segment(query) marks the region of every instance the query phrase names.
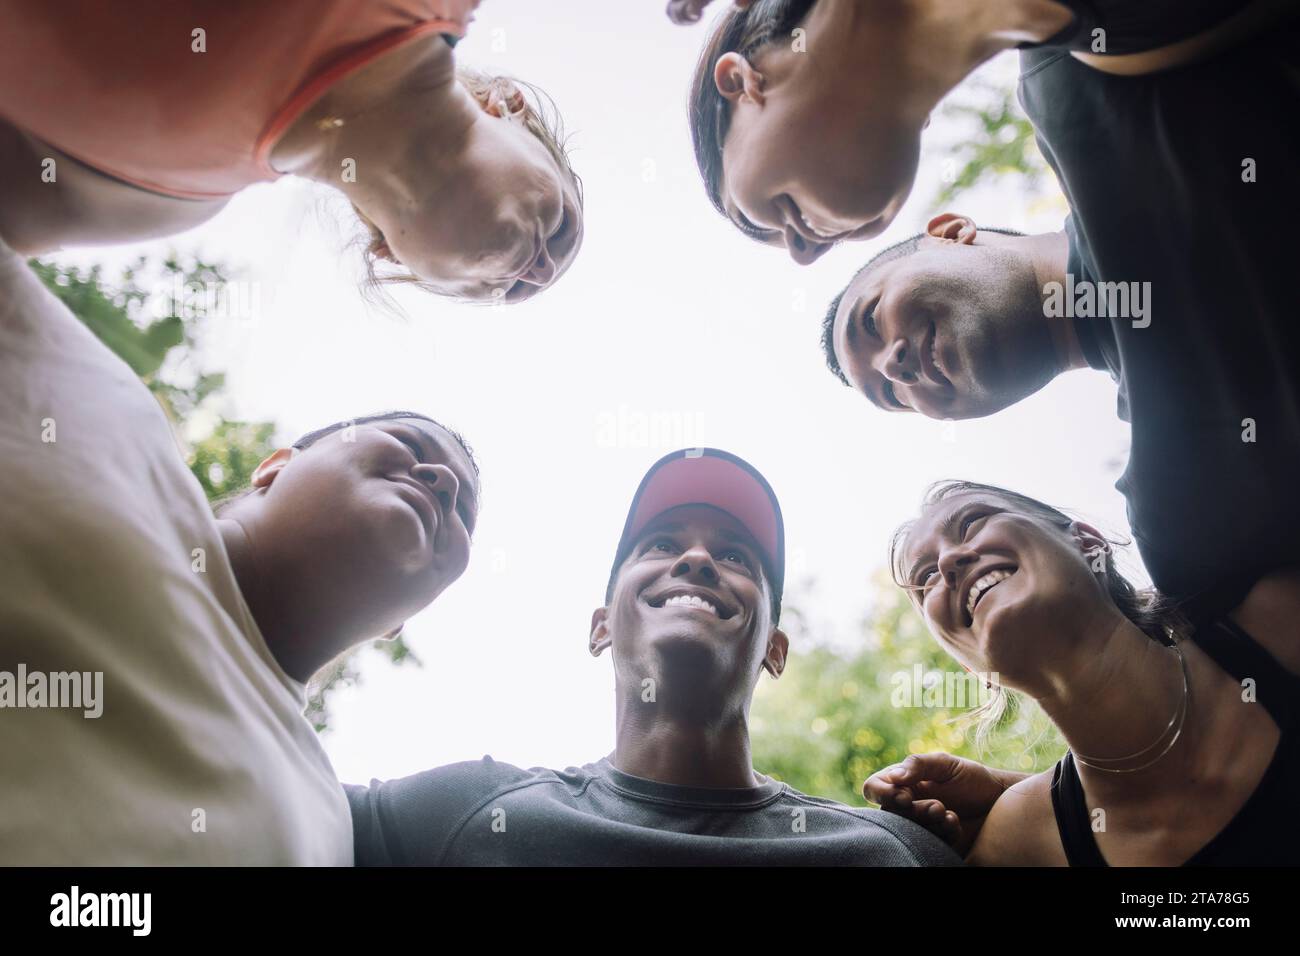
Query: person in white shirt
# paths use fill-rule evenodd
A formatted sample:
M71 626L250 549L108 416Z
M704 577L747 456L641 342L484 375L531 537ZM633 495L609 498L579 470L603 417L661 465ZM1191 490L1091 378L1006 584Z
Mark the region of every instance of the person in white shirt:
M137 377L45 289L19 256L0 243L0 710L0 864L77 865L189 864L351 865L354 844L347 799L303 710L310 675L348 647L392 632L464 572L477 505L477 466L457 436L424 417L402 412L328 427L271 456L256 469L251 490L212 513L158 404Z

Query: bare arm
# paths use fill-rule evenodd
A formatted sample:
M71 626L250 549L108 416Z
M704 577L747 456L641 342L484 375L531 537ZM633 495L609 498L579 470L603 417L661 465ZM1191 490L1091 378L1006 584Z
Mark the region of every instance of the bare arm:
M1287 669L1293 673L1300 674L1300 566L1277 570L1257 582L1240 605L1229 616Z
M1210 59L1252 39L1269 29L1296 18L1298 12L1294 0L1255 0L1240 11L1217 26L1181 41L1153 50L1130 54L1109 55L1075 51L1073 55L1087 65L1099 71L1122 76L1132 76L1150 74Z
M969 851L997 800L1010 788L1027 778L1026 774L992 768L975 761L945 753L912 754L901 763L886 768L872 775L863 785L863 795L886 810L908 818L930 830L964 855Z
M1056 826L1050 795L1052 771L1048 770L1027 778L1004 792L993 805L966 860L969 864L979 866L1063 866L1068 865Z
M102 174L0 120L0 236L15 251L29 257L68 246L124 243L159 237L189 229L211 218L225 205L226 199L197 201L165 196L144 190Z

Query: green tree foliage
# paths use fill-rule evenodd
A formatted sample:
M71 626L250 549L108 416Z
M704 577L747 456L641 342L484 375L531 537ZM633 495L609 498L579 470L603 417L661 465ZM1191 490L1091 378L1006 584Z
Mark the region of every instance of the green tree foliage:
M961 92L942 106L942 113L963 131L960 140L948 150L944 165L943 184L931 202L931 212L950 211L953 199L979 185L1002 183L1016 196L1027 197L1048 192L1055 200L1059 195L1053 174L1038 149L1032 125L1018 105L1014 88L973 79L963 86Z
M231 420L222 415L226 385L225 372L206 367L201 360L203 339L212 322L220 321L220 292L229 283L227 266L172 255L159 262L142 257L110 278L98 264L85 270L50 260L31 259L28 264L45 284L99 339L128 364L157 397L187 455L187 462L211 503L248 486L257 464L277 448L275 422ZM341 684L355 684L359 679L355 654L349 654L325 669L312 681L306 714L318 731L326 730L329 722L328 695ZM394 664L422 664L400 636L394 640L373 642Z
M971 728L964 728L959 720L978 704L970 690L976 686L932 638L904 593L883 577L876 581L878 599L851 653L815 639L798 624L798 615L783 615L783 624L794 622L788 666L780 680L760 682L751 713L755 768L806 793L832 798L851 805L865 805L860 786L870 774L917 752L945 751L1009 769L1034 771L1046 768L1065 751L1064 743L1048 719L1032 702L1011 708L980 746ZM966 690L966 706L936 706L947 675ZM938 689L915 697L916 667L920 667L922 687L938 679Z
M155 263L142 257L110 279L97 264L85 270L51 261L30 260L30 266L47 287L106 345L132 368L158 399L188 453L188 463L211 501L247 483L256 464L274 449L274 422L231 421L220 415L226 385L224 372L204 368L199 362L203 336L209 325L212 297L186 294L184 290L218 290L229 282L224 266L195 259L182 260L174 255Z

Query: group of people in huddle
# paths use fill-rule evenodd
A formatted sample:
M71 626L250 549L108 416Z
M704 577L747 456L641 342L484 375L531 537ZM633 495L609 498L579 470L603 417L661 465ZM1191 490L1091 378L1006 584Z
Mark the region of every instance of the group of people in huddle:
M863 782L872 810L802 793L752 766L748 714L756 683L788 666L789 640L781 628L785 530L777 494L753 465L719 448L682 449L653 463L633 495L587 647L614 660L617 746L605 758L559 770L479 759L368 785L341 785L303 712L308 679L344 651L399 631L467 569L478 511L480 469L464 437L422 412L399 409L324 426L266 458L242 492L210 508L150 391L39 282L24 260L69 245L126 242L178 232L208 219L245 185L294 174L340 190L365 230L368 281L412 283L446 297L513 303L541 293L566 271L582 247L584 191L567 155L559 110L539 88L458 63L455 47L483 0L313 0L0 3L0 632L0 673L105 675L102 715L34 703L28 687L0 680L0 863L599 865L1263 865L1300 863L1300 838L1276 823L1300 788L1300 357L1286 229L1300 209L1300 9L1276 0L717 0L686 106L707 198L742 233L809 266L834 245L880 235L907 203L929 114L972 70L1005 51L1020 56L1019 97L1071 209L1060 231L1030 236L946 211L848 276L817 331L829 374L882 410L948 420L993 415L1076 368L1109 372L1133 443L1120 483L1135 544L1155 586L1138 588L1116 569L1116 542L1085 521L1013 490L957 479L932 486L887 548L893 574L953 662L1035 700L1069 744L1053 769L1028 776L946 754L915 754ZM672 0L667 13L682 24L702 19L709 0Z

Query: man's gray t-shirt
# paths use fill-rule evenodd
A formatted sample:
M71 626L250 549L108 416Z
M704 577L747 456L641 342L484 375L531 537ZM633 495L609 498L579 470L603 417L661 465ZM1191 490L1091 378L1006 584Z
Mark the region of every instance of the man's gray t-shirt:
M694 788L658 782L622 773L607 758L561 771L538 767L526 769L485 758L452 764L396 780L346 787L353 815L357 865L666 866L710 865L899 866L956 865L962 861L939 838L900 816L809 796L769 777L753 788Z

